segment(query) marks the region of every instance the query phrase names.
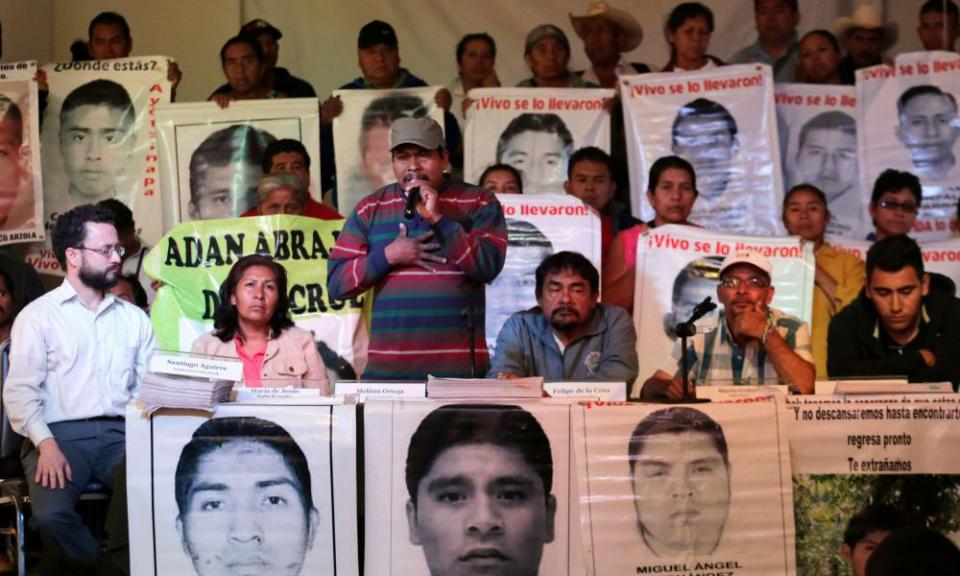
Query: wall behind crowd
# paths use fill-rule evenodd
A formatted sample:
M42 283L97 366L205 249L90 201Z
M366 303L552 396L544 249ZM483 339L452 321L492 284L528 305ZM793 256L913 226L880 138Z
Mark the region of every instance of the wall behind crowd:
M446 84L455 76L454 45L465 32L488 30L497 40L500 52L497 67L503 85L511 86L528 75L523 59L523 43L526 32L538 23L551 22L564 28L573 43L572 68L582 69L587 61L569 23L568 13L584 13L587 0L497 0L441 2L437 0L350 0L300 0L296 2L272 0L39 0L11 0L0 3L0 18L6 26L3 60L36 59L40 61L69 59L71 41L86 37L88 22L101 10L115 10L126 16L133 30L135 55L166 54L178 60L185 75L178 95L181 101L204 100L223 80L218 54L222 43L250 18L264 17L284 32L279 64L311 82L323 99L335 88L359 75L356 63L356 33L364 23L376 17L392 22L400 38L402 64L431 83ZM611 0L611 4L636 14L646 29L644 43L627 57L662 67L669 57L662 30L665 17L678 0ZM717 29L711 42L711 52L724 59L755 36L751 0L706 0L717 16ZM801 0L801 32L820 27L831 28L836 16L851 12L857 1ZM920 0L907 2L887 2L889 20L902 22L901 39L891 52L909 51L920 47L914 31Z

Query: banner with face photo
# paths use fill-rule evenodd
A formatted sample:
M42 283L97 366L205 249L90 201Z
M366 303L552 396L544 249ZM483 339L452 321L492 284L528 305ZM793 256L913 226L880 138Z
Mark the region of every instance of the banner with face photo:
M578 535L579 518L571 504L576 502L571 466L570 405L557 401L513 403L491 402L388 401L367 399L364 409L365 504L365 574L372 576L399 574L410 576L461 574L548 574L556 576L582 574L583 564Z
M143 262L148 276L166 284L158 292L150 311L159 349L190 352L194 339L213 328L214 312L220 301L219 289L237 260L247 255L260 254L271 256L285 268L291 315L297 326L312 333L319 352L328 370L336 372L336 379L354 379L361 373L366 361L367 331L362 319L364 295L345 300L331 299L326 291L327 259L343 221L329 221L297 216L264 216L235 219L196 221L177 225L148 252Z
M44 236L43 217L43 186L41 172L39 125L39 104L37 83L33 80L37 72L37 65L35 61L0 64L0 245L42 240Z
M360 200L379 188L396 181L390 150L390 128L394 120L403 117L431 117L443 128L444 124L443 110L434 103L435 94L441 86L388 90L335 90L332 95L341 99L344 111L333 120L334 150L336 159L337 203L340 214L349 215Z
M716 325L723 303L718 297L719 269L725 255L744 250L754 251L766 257L773 266L772 282L775 292L770 306L809 323L812 315L812 301L815 271L815 261L811 244L802 242L798 237L761 237L739 236L685 226L667 225L648 232L638 238L634 309L634 320L638 336L639 375L637 386L656 371L670 354L676 342L674 327L689 318L695 306L709 296L718 304L718 309L696 323L703 330Z
M562 185L567 179L567 166L570 155L579 148L593 146L610 152L610 117L603 103L615 95L612 89L483 88L471 90L469 96L475 101L467 112L464 151L464 176L467 181L478 182L483 171L492 164L505 163L517 169L522 174L524 194L551 193L564 193Z
M128 507L132 572L135 576L249 574L296 576L314 574L358 575L356 463L356 406L318 400L310 404L246 403L221 404L212 418L203 412L164 410L145 418L132 403L127 413L127 471Z
M908 525L925 526L956 540L960 529L960 460L951 457L960 441L960 399L957 395L915 394L894 396L792 396L780 398L780 420L787 424L792 464L798 574L806 576L861 575L871 554L893 531ZM901 549L899 555L911 553Z
M777 84L775 95L783 164L784 189L788 190L798 184L812 184L824 192L832 216L827 229L829 233L855 238L863 238L867 233L863 221L865 204L861 195L857 156L856 89L850 86L799 84Z
M486 287L485 334L492 358L498 332L513 313L537 306L535 272L542 260L555 253L567 250L581 253L593 263L599 272L601 268L601 223L598 215L577 198L568 195L544 194L529 196L525 194L501 194L497 197L501 204L507 222L508 240L505 264L499 275Z
M956 99L960 91L960 55L946 52L917 52L898 55L892 66L880 65L857 71L857 98L860 105L858 123L862 128L858 134L864 203L868 205L874 184L881 173L889 168L910 172L920 178L923 190L923 199L911 235L920 240L936 240L950 237L950 219L956 214L960 191L960 167L957 162L957 141L960 131ZM916 203L910 193L902 193L891 199L900 203Z
M180 222L237 217L256 206L256 190L263 176L262 162L265 148L278 139L294 139L303 144L311 158L310 169L311 195L319 201L319 138L319 113L316 98L233 101L228 108L222 109L213 102L173 104L159 107L157 116L161 143L161 174L164 186L164 210L165 230Z
M794 575L793 497L790 479L790 453L779 423L776 404L768 399L742 404L660 405L592 402L574 408L574 444L584 553L590 575L658 574L676 576L719 574L734 576Z
M691 221L711 229L745 234L774 235L781 233L782 178L773 90L773 78L770 66L749 64L691 72L677 72L620 77L626 133L630 178L634 184L631 199L636 215L647 222L655 216L645 194L649 171L654 162L663 156L677 155L689 160L695 169L699 194L690 217Z
M925 271L937 273L947 276L956 284L960 286L960 238L951 238L946 240L925 242L920 244ZM867 253L872 243L868 241L831 236L827 236L826 241L839 250L849 253L862 260L866 260Z
M44 221L48 234L58 216L78 205L116 198L131 209L141 237L149 246L163 234L161 191L156 123L158 106L170 101L171 84L167 78L168 58L159 56L93 61L53 63L43 66L49 88L41 138L44 193Z

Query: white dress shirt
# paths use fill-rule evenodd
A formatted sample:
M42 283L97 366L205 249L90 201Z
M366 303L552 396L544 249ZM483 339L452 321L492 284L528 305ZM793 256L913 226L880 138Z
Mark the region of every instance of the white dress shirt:
M73 286L66 279L61 285L25 307L14 322L11 337L10 370L5 383L3 401L13 429L26 436L36 445L52 435L48 427L50 423L107 416L123 416L127 404L138 395L140 382L146 372L148 359L156 344L149 318L136 306L107 294L95 312L85 306Z

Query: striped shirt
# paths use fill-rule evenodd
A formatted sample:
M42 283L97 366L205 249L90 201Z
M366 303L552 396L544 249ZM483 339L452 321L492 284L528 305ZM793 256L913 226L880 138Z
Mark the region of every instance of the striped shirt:
M379 189L361 201L347 220L330 255L327 285L331 298L343 299L374 289L368 360L362 379L425 380L428 374L449 377L470 377L470 341L466 311L472 308L475 330L476 375L483 376L487 371L488 357L484 334L484 285L494 279L503 267L508 241L503 211L492 192L447 178L438 189L440 218L433 226L416 214L411 221L404 218L404 197L400 184L391 184ZM433 230L432 241L441 245L436 254L446 257L446 264L435 263L433 273L415 265L390 266L385 255L385 247L397 237L400 223L405 223L408 236L417 237Z
M700 331L688 341L687 355L690 378L699 385L754 385L786 383L780 382L772 361L758 340L751 340L745 348L741 348L733 341L722 312L716 320L717 324ZM780 335L792 350L803 359L813 363L809 328L804 321L769 307L769 312ZM681 342L678 338L670 356L659 369L676 377L680 376Z

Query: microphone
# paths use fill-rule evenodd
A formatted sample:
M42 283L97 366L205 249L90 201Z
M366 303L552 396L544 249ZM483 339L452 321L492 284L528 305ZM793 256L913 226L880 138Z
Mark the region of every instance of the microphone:
M695 306L690 317L684 322L677 324L674 331L679 336L692 337L696 332L695 322L716 308L716 304L712 302L712 297L707 296L704 300Z
M404 215L407 220L413 220L416 208L419 203L421 198L420 193L420 186L416 186L407 191L407 194L405 204Z

